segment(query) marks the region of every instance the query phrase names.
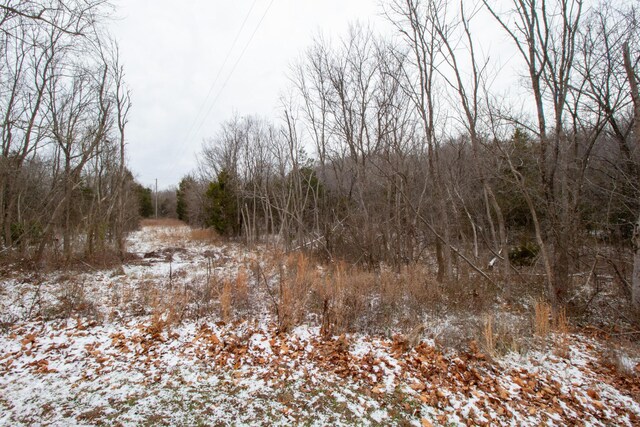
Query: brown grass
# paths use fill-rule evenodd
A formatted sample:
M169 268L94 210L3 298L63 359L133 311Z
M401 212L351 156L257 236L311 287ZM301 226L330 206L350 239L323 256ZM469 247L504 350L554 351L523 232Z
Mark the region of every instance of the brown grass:
M483 331L484 345L484 349L487 354L492 357L496 354L496 346L494 334L493 329L493 317L490 315L486 315L484 325Z
M240 308L246 308L249 303L249 298L248 275L246 267L241 267L238 271L235 279L234 296L234 305Z
M190 233L190 240L208 243L215 243L220 242L221 238L215 230L211 228L198 228L196 229L192 229Z
M492 301L490 292L485 297L484 286L470 277L462 284L441 284L436 282L433 272L426 266L416 263L394 270L388 268L370 269L340 261L320 266L304 253L287 254L273 253L262 264L252 263L253 276L261 289L266 289L269 303L280 330L285 331L309 319L318 320L323 336L335 336L347 332L381 333L393 329L408 332L414 329L426 313L440 311L444 307L455 307L459 310L467 309L480 314ZM234 289L234 301L243 301L245 289L240 285L245 281L240 272L237 285Z
M279 264L278 299L278 325L280 330L284 332L301 323L304 319L306 312L307 303L310 297L310 291L317 286L317 271L310 266L309 258L303 253L286 255L285 264Z
M560 357L568 359L570 355L570 351L568 337L569 328L565 308L561 308L554 313L553 324L555 335L555 354Z
M540 299L535 302L534 307L534 332L536 336L542 338L546 338L550 331L550 327L551 307L549 303L545 301Z
M182 221L177 219L171 218L160 218L154 219L148 218L150 219L144 219L139 222L142 227L174 227L187 225Z

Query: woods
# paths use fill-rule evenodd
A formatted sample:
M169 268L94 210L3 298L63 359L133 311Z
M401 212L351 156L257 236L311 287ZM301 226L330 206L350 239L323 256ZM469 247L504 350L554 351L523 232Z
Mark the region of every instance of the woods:
M576 274L603 269L615 277L637 308L640 278L637 256L638 174L638 29L635 8L621 3L596 6L581 0L547 2L525 1L450 4L441 0L394 0L383 4L383 13L395 31L393 37L357 23L340 39L318 37L289 71L290 86L280 100L279 120L247 115L228 120L202 147L198 169L182 179L176 197L163 198L160 215L174 215L194 226L212 227L221 235L242 237L248 245L265 242L284 246L287 251L308 250L328 260L344 260L370 268L433 263L440 284L474 276L493 283L508 283L517 277L523 254L544 279L547 296L556 308L572 300ZM126 133L131 100L117 46L105 26L113 7L109 2L97 1L8 2L2 6L2 152L0 216L4 251L42 260L48 252L68 261L75 255L111 250L123 257L125 234L135 227L140 214L150 215L148 191L138 186L126 165ZM490 21L514 52L513 66L522 78L507 88L500 58L492 57L478 28ZM508 93L525 94L521 101Z
M585 271L607 270L631 299L635 224L638 210L637 78L640 56L635 8L621 4L590 5L580 0L547 2L523 1L454 4L437 0L397 0L384 4L384 14L397 31L397 37L383 36L370 27L355 24L341 40L317 39L291 71L289 95L281 99L281 119L270 121L252 116L237 117L223 124L217 135L204 143L198 172L181 191L181 216L194 225L209 225L222 218L234 225L219 232L243 237L247 243L276 240L289 250L307 249L330 260L341 259L373 268L435 262L438 282L456 281L470 274L491 282L508 283L515 278L524 252L544 278L546 294L555 308L576 301L575 287ZM523 77L508 91L525 95L521 100L505 95L499 63L482 44L480 27L488 22L499 29L515 53L516 72ZM219 204L221 186L225 197L236 199L227 210Z
M123 256L125 234L136 226L138 217L132 177L126 166L126 131L131 103L117 46L104 25L112 7L107 1L9 1L0 5L0 98L2 149L0 161L0 215L3 255L19 254L40 261L49 253L66 262L77 254L91 255L110 249Z

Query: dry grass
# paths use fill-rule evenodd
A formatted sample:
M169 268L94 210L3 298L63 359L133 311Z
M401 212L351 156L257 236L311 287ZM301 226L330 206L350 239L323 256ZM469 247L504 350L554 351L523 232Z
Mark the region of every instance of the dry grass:
M492 357L496 355L496 346L494 334L493 329L493 317L490 315L486 315L485 318L483 333L484 343L484 349L487 354Z
M249 304L249 279L246 267L241 267L238 271L235 279L234 296L234 305L241 309L247 308Z
M74 316L88 317L96 319L101 316L95 304L87 295L85 291L85 284L77 281L72 280L64 283L56 296L56 300L53 304L42 307L42 314L45 319L67 318Z
M184 222L177 219L171 218L156 218L152 219L145 219L141 220L140 225L143 227L177 227L186 225Z
M254 263L252 269L254 279L261 289L266 289L273 315L281 331L285 331L305 321L318 322L324 336L335 336L347 332L385 333L391 329L406 332L413 330L426 313L437 313L454 306L459 310L467 309L479 314L491 303L491 294L484 299L483 285L468 279L469 283L441 284L436 282L433 272L421 264L412 264L395 271L388 268L369 269L339 261L320 266L311 258L302 253L288 254L274 253L262 264ZM240 272L234 291L234 301L243 301L245 288L241 285L245 280Z
M538 337L543 339L547 337L550 331L551 306L548 302L541 300L537 300L534 305L534 334Z
M484 353L491 358L510 353L524 353L529 347L531 332L528 315L517 315L493 310L495 311L483 315L477 326L473 326L473 322L467 322L466 328L477 328L477 334L473 340L479 343ZM454 348L461 348L461 343L455 343Z
M567 334L569 326L568 327L568 322L566 314L566 308L560 308L555 312L553 320L554 331L561 334Z
M554 311L549 303L541 299L535 302L534 307L533 330L535 337L539 339L540 343L549 344L553 346L555 354L560 357L568 358L570 354L569 341L569 325L565 308L559 308ZM551 340L547 341L550 336Z
M297 254L291 254L285 257L284 263L278 264L278 272L279 272L277 297L278 305L277 312L278 326L280 330L284 332L301 323L305 318L307 303L310 297L310 290L316 287L318 275L315 267L311 267L308 257L302 253Z
M568 337L569 328L565 308L561 308L554 313L553 320L553 325L555 334L554 338L555 352L556 355L563 358L568 359L570 355L570 351Z
M189 231L182 228L156 228L155 235L155 239L168 249L167 250L171 249L176 246L180 246L185 244L189 237Z
M177 270L168 278L144 277L134 286L125 286L111 294L114 306L129 307L125 312L137 315L150 315L168 324L188 318L200 319L213 314L226 322L260 316L268 308L282 333L302 324L320 325L323 337L332 337L348 332L358 332L391 335L396 332L409 333L426 319L444 316L448 318L472 319L473 324L461 324L459 337L452 336L447 347L464 348L471 339L481 344L485 353L490 356L521 350L533 334L548 343L547 338L552 331L558 332L558 352L568 354L565 348L567 325L565 312L553 317L549 303L538 299L534 305L533 323L528 312L521 316L521 324L514 326L511 318L496 310L498 288L472 272L461 275L459 279L441 283L436 281L434 268L422 263L414 263L393 269L387 266L369 268L340 261L323 264L303 252L287 254L273 249L268 255L258 252L258 259L238 259L234 250L229 249L208 260L206 278L190 278L187 270ZM157 252L169 259L177 251L185 251L185 241L196 241L214 245L221 237L209 229L189 229L181 221L162 219L145 221L153 238L167 247ZM222 274L212 272L218 267L225 267ZM232 276L228 273L244 262Z
M347 309L349 299L355 307L353 299L348 296L347 292L351 290L357 286L361 287L367 280L360 274L354 274L349 278L351 282L351 286L347 286L347 268L345 264L341 262L333 266L322 279L316 293L321 303L322 310L321 315L321 331L324 336L328 336L337 335L347 329L353 316L357 315L353 309L350 313Z
M189 237L191 241L210 243L217 243L221 241L221 238L217 232L212 228L197 228L191 230Z

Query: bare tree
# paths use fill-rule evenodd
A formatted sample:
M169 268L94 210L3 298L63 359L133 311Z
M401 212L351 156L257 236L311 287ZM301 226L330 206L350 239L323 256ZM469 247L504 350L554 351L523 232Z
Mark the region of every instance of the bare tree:
M622 51L625 71L628 79L629 87L633 103L634 130L633 131L635 147L640 147L640 88L639 90L640 80L636 69L640 56L633 59L628 41L623 44ZM632 304L636 310L640 310L640 215L635 225L633 237L634 253L634 263L632 281Z
M433 190L434 216L434 226L428 227L440 230L436 234L436 255L438 266L438 281L442 281L452 275L450 229L448 221L446 195L442 174L439 168L438 149L439 145L436 133L436 120L439 106L435 101L437 92L436 79L438 63L441 59L442 41L438 35L437 24L438 17L445 8L445 2L433 0L423 2L418 0L392 1L387 15L408 43L413 57L411 64L415 71L405 70L407 79L403 89L410 95L414 107L417 111L421 122L424 141L427 148L428 171Z
M538 158L542 191L541 199L537 201L531 200L530 208L541 209L537 205L542 204L547 222L545 228L536 234L546 267L550 298L555 307L566 302L570 283L569 275L571 259L570 252L577 225L575 208L576 204L570 202L571 192L568 173L571 162L579 160L563 150L568 137L564 127L572 78L575 74L575 58L583 6L582 0L562 0L550 2L531 0L513 0L511 12L501 13L483 0L486 7L513 41L527 67L531 92L533 96L537 118L536 134L539 139ZM552 112L547 115L547 106Z
M2 156L0 160L0 217L4 245L10 249L19 241L25 250L29 244L37 244L36 258L41 259L47 247L55 247L56 235L61 232L65 259L71 258L76 236L84 233L87 252L93 252L95 239L99 238L102 247L106 239L113 239L121 255L124 251L124 223L131 223L132 195L127 193L132 177L126 169L125 154L125 130L130 101L116 47L105 48L108 44L108 34L102 27L104 12L110 5L107 1L45 0L41 1L5 2L0 6L0 31L2 55L0 92L7 95L0 103L3 117L0 128L2 139ZM30 177L35 171L42 172L47 168L41 184L50 190L41 198L30 197Z

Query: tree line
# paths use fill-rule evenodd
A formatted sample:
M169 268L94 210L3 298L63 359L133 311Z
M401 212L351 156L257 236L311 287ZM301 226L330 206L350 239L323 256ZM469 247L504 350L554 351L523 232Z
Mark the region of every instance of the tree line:
M0 134L2 142L0 161L0 229L3 255L18 254L39 261L51 253L66 261L78 254L92 255L107 250L116 251L123 257L126 232L136 226L139 189L126 165L126 130L131 102L117 45L105 27L113 6L106 0L8 0L0 3Z
M640 122L638 21L635 7L624 2L589 3L581 0L512 0L499 5L489 1L452 3L441 0L390 0L383 5L384 13L396 30L396 37L384 36L357 24L340 40L317 39L290 74L292 84L282 102L281 119L270 122L253 116L238 117L224 123L215 137L205 142L199 158L200 170L182 180L178 191L178 216L193 224L215 227L220 233L244 238L247 243L276 240L288 249L311 249L331 259L341 258L371 266L433 262L440 283L474 274L484 280L505 283L518 274L518 265L535 262L544 278L547 296L556 307L571 302L575 274L609 265L636 307L640 307L640 254L638 173ZM504 77L499 64L481 47L478 35L483 25L496 26L515 52L519 82L504 95L495 81Z

